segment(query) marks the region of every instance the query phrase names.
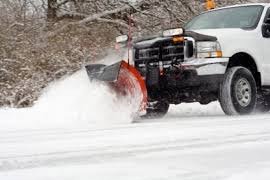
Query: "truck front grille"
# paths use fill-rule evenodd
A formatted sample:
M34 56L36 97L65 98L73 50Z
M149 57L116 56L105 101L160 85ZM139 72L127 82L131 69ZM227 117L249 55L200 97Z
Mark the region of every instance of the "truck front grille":
M184 61L184 42L181 42L175 43L170 40L171 41L165 41L159 44L159 46L155 46L144 48L138 48L134 49L134 58L135 66L139 69L142 74L144 74L145 68L146 67L155 67L160 66L160 61L164 68L166 68L170 67L173 63L180 63Z
M184 59L184 42L177 43L169 42L164 42L160 44L160 46L137 49L135 49L135 57L134 55L135 61L144 61L142 62L151 61L178 61L182 62Z
M160 55L159 49L160 50L157 46L157 48L153 48L141 49L138 50L138 53L136 57L137 60L145 61L146 60L158 60Z
M166 61L170 60L172 61L176 60L183 61L184 59L184 46L182 45L168 45L170 46L166 46L162 47L162 61Z

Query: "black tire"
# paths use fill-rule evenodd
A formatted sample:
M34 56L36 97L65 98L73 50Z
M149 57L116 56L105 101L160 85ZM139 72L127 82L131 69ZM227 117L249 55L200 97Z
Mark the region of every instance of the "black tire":
M165 102L155 102L153 106L152 107L148 107L146 110L146 115L142 116L145 118L160 118L164 117L167 113L169 109L169 103Z
M222 83L220 87L219 98L220 103L223 110L227 115L240 115L251 114L255 110L257 99L257 91L256 82L251 72L247 69L243 67L237 66L238 67L233 67L228 69L226 73Z

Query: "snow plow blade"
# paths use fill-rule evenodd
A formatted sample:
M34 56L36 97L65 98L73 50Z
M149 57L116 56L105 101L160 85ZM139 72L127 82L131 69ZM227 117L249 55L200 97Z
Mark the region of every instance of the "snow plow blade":
M105 82L119 95L122 96L128 96L132 98L133 100L135 99L140 102L140 106L137 111L141 111L145 110L147 102L147 91L144 79L142 77L138 71L131 65L124 61L121 61L114 64L108 66L101 64L94 64L85 66L87 72L90 79L91 80L95 80Z

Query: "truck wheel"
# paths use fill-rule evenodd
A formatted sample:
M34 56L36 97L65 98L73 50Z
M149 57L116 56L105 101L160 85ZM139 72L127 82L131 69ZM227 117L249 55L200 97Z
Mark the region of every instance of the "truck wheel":
M239 67L233 67L227 70L223 81L220 87L219 98L220 103L223 110L227 115L242 115L249 114L253 112L256 106L257 96L257 89L255 80L251 72L247 69L243 67L237 66Z
M156 102L151 106L153 107L148 107L146 110L146 115L143 117L148 118L161 118L166 115L169 109L169 103L165 102Z

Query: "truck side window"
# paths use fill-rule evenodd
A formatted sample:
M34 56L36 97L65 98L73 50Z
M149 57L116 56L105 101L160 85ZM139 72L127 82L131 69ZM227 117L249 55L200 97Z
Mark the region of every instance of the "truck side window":
M270 24L270 8L269 8L266 14L266 16L264 20L265 25L266 24Z
M269 8L264 19L264 21L262 27L262 34L264 38L270 38L270 8Z

